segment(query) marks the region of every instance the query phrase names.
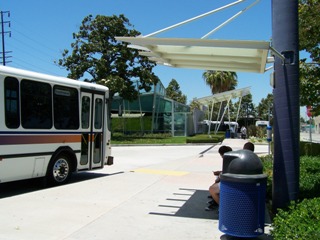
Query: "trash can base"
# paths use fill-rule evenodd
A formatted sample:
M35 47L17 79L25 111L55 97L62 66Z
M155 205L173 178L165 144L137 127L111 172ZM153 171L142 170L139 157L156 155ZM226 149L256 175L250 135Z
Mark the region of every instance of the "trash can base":
M220 199L219 222L219 230L226 234L237 237L256 237L264 234L265 203L265 196L266 184L257 183L226 182L221 179L220 188Z

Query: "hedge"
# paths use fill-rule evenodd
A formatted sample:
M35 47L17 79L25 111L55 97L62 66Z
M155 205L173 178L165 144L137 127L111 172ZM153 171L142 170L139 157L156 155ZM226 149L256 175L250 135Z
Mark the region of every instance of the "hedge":
M300 155L315 156L320 156L320 145L319 143L309 142L300 142Z
M320 185L320 156L300 156L300 175L299 198L297 203L293 202L289 205L288 209L279 209L273 220L271 233L274 240L293 239L320 239L320 193L319 189ZM268 177L267 184L267 199L272 200L272 187L273 159L272 154L261 158L264 168L264 173L266 173Z
M277 214L273 220L271 233L274 240L295 239L299 240L312 239L320 239L320 198L315 198L313 199L306 199L299 203L292 203L287 210L280 209Z
M209 135L205 134L197 135L191 137L187 137L186 142L189 143L217 143L222 142L224 138L224 134L219 134L219 133L216 135Z
M300 174L299 199L301 200L307 198L320 197L320 157L314 156L300 156ZM272 198L272 185L273 163L273 158L271 154L267 156L261 158L264 168L264 173L268 175L267 184L267 197L270 201Z

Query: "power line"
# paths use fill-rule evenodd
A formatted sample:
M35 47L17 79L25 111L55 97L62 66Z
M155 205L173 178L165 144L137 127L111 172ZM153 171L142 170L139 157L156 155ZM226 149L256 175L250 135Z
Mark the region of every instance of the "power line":
M65 69L61 67L56 63L58 58L58 51L51 46L45 43L49 40L45 39L45 35L35 31L27 26L16 20L12 14L11 23L14 22L14 26L10 26L10 34L11 40L6 42L6 46L13 50L14 54L13 53L12 61L10 61L10 66L21 67L24 69L34 71L40 71L48 74L57 75L64 75L67 73L62 73L61 70L65 71ZM38 37L34 36L38 35Z

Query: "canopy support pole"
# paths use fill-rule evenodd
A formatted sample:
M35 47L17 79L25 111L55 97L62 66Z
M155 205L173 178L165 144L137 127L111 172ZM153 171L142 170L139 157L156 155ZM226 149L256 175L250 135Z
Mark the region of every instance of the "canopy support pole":
M261 0L257 0L250 5L237 13L227 20L211 31L202 37L201 39L205 39L223 27L242 14L246 11L248 10L259 2Z
M141 36L144 38L154 36L158 34L172 29L188 23L193 21L208 16L217 12L225 9L240 3L244 2L246 0L239 0L234 2L208 12L197 16L181 22L168 27L157 31L144 36Z

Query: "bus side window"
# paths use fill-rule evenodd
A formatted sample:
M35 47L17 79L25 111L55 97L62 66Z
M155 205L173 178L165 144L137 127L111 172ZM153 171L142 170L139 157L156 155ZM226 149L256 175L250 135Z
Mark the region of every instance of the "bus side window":
M50 84L46 83L28 80L21 80L21 118L22 126L27 129L48 129L52 128L52 92Z
M78 90L74 88L56 85L54 88L53 102L54 108L54 125L56 129L79 129L79 103Z
M89 128L90 120L90 98L88 96L84 96L82 97L82 101L81 118L81 124L83 129L87 129Z
M19 83L17 79L12 77L6 77L4 81L5 90L5 100L4 98L5 106L5 122L7 127L12 129L17 128L19 128L20 124L20 118L19 111L20 113L19 98Z
M102 116L103 112L103 104L102 99L98 98L95 101L95 120L94 125L95 129L101 129L102 127L103 120Z

